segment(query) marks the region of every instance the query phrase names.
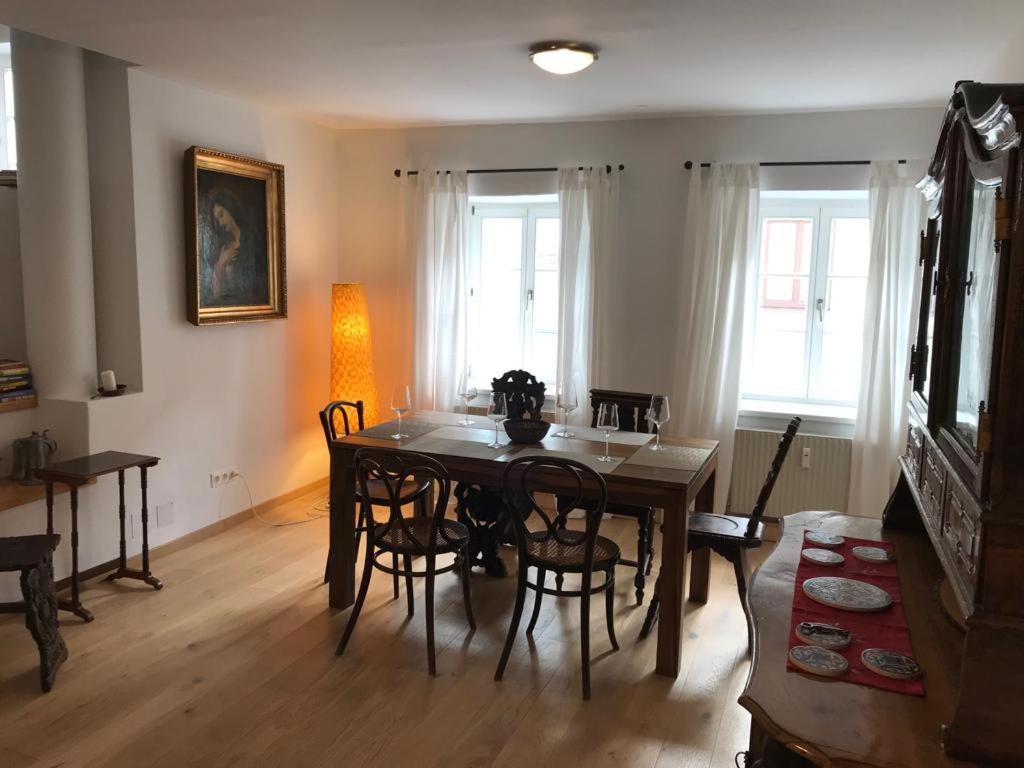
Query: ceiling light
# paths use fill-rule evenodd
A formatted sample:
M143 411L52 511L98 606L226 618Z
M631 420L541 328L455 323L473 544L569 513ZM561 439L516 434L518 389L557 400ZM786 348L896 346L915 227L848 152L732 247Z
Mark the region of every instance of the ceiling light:
M574 43L558 42L546 42L533 45L530 49L530 57L534 64L546 71L555 74L564 75L578 72L590 66L598 57L595 49L589 46Z

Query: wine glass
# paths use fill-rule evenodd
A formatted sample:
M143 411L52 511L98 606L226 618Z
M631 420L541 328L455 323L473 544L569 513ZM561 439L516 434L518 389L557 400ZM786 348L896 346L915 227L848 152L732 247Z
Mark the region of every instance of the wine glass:
M402 433L402 418L404 413L411 409L411 398L409 385L395 386L392 392L390 408L396 413L398 421L398 430L396 434L391 435L392 439L400 440L410 436Z
M578 407L578 398L576 388L572 382L567 385L562 385L557 388L556 407L563 411L563 429L559 432L555 433L555 437L570 438L574 436L568 429L568 415Z
M478 395L478 390L472 383L470 375L467 371L460 378L458 386L458 397L464 401L466 412L465 417L457 422L460 425L467 426L476 423L469 416L469 408L471 401L475 399Z
M655 444L650 446L650 450L663 450L660 445L660 434L662 426L670 420L669 397L664 395L653 395L650 406L647 412L647 418L649 422L655 425L656 440Z
M487 410L487 416L494 421L495 431L494 442L486 446L495 449L505 447L499 441L498 427L507 417L507 401L505 392L491 392Z
M619 430L619 423L618 404L614 403L600 403L596 426L599 429L604 431L606 444L605 454L597 459L603 462L609 462L615 459L609 455L609 444L611 432Z

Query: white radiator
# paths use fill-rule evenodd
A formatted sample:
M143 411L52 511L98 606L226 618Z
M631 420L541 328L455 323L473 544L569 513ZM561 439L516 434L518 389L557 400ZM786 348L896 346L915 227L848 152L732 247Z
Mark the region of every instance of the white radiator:
M851 443L850 439L798 434L791 446L765 512L765 517L778 518L795 512L807 510L828 510L845 511L849 486ZM735 444L729 503L730 512L734 514L749 514L761 489L778 445L781 433L769 431L738 429L735 434ZM806 448L810 449L809 468L802 468L802 451Z

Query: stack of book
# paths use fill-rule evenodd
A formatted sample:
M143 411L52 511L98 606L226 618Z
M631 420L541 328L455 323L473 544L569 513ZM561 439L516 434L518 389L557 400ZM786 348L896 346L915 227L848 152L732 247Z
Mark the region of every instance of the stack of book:
M0 413L25 408L32 408L37 406L37 395L33 386L31 370L28 364L22 361L0 358Z

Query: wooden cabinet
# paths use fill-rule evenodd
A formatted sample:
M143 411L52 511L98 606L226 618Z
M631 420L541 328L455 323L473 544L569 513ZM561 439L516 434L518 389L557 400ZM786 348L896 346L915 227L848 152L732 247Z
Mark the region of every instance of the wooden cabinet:
M964 82L957 85L944 117L935 154L920 187L929 204L929 225L922 235L920 257L921 301L911 358L912 390L906 452L900 457L901 480L884 514L887 528L922 527L932 542L966 624L955 707L942 735L946 753L988 764L1024 765L1024 747L1019 735L1024 729L1024 498L1024 282L1024 170L1019 146L1024 125L1024 85L992 85ZM915 645L929 640L915 637Z

